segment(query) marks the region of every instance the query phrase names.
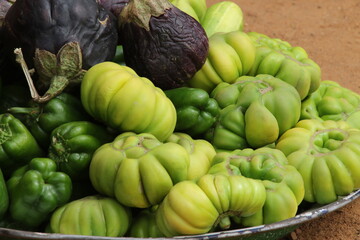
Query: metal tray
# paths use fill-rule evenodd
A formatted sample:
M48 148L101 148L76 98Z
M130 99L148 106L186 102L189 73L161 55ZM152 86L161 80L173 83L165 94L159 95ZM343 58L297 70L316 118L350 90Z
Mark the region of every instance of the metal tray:
M282 221L271 224L261 225L255 227L243 228L197 235L187 236L182 236L171 238L151 238L152 240L169 239L199 240L200 239L224 239L228 240L232 239L243 240L275 240L283 237L290 233L304 223L310 221L334 211L346 205L360 197L360 189L344 197L342 197L333 203L321 206L317 205L300 205L299 212L295 217ZM44 239L53 240L126 240L135 240L141 238L135 238L121 237L115 238L107 237L89 236L75 235L53 234L37 232L33 232L17 230L5 228L0 228L0 239L18 240L21 239L33 239L40 240Z

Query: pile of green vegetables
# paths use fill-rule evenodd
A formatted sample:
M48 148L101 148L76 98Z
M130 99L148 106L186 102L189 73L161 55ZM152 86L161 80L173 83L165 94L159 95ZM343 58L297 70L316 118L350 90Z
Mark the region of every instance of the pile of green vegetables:
M304 203L328 204L360 188L360 95L330 80L322 80L320 67L311 59L303 48L260 33L243 31L244 20L241 7L231 1L224 1L208 6L205 0L57 0L22 0L10 1L0 0L0 72L1 76L0 121L0 227L52 233L120 237L167 237L198 234L273 223L294 217Z

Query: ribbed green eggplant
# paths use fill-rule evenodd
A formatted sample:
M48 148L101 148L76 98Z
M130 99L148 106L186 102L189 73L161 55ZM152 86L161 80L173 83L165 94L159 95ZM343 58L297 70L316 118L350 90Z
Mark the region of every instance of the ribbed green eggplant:
M158 140L154 135L147 133L138 134L131 132L126 132L117 136L113 142L107 143L98 148L93 155L90 165L90 179L95 189L102 194L116 198L119 202L128 207L145 208L159 204L173 186L176 183L187 179L190 160L189 153L184 147L179 144L171 142L164 143Z
M195 180L206 174L211 166L213 161L213 157L214 157L216 153L215 149L212 144L207 141L203 139L194 139L189 135L185 133L177 132L171 135L165 142L171 142L176 143L184 147L188 152L190 160L187 179L191 180Z
M188 84L191 87L202 89L210 93L219 83L223 82L232 83L239 77L244 75L248 75L254 63L256 54L256 49L254 44L248 35L248 34L239 30L226 33L217 33L209 37L209 51L205 63L199 71L197 71Z
M171 3L178 8L184 12L191 16L199 22L201 23L202 20L207 10L207 5L206 0L170 0Z
M240 217L235 217L235 219L245 226L255 226L263 224L268 224L287 219L295 216L297 212L299 204L303 201L304 195L304 182L301 175L294 166L290 165L285 155L279 150L266 147L255 149L249 149L237 150L230 152L222 152L217 154L214 158L214 163L208 173L211 174L240 175L252 179L260 180L266 190L266 199L264 205L261 210L250 216ZM253 196L247 196L250 198Z
M347 195L360 187L360 130L351 127L344 121L338 121L330 120L322 121L315 119L306 119L298 122L294 128L288 130L281 136L276 145L276 148L282 151L287 156L289 163L295 167L301 174L304 180L305 186L305 195L304 200L321 204L327 204L337 200L339 196L343 196Z
M346 121L350 126L360 129L360 95L357 93L347 88L343 87L337 82L328 80L321 81L321 83L319 88L314 92L306 99L302 102L301 115L301 119L336 120L334 121L342 120Z
M230 217L235 216L250 216L258 211L263 207L266 196L266 192L263 184L258 180L247 178L243 176L231 176L219 174L206 174L197 181L191 181L189 180L180 182L174 185L161 203L156 211L156 223L162 233L168 237L182 235L204 234L217 228L227 229L231 227Z
M288 42L277 38L271 38L263 34L255 32L249 32L248 34L256 48L256 56L254 62L248 75L255 76L259 74L268 74L283 80L296 88L302 100L306 98L311 93L315 91L319 86L321 79L321 69L317 63L311 59L303 48L291 46Z
M236 79L234 83L230 84L224 82L217 85L210 95L213 99L214 98L222 109L216 122L212 128L206 135L216 148L228 150L242 149L248 146L255 148L262 147L274 143L282 133L296 124L300 118L301 102L299 94L293 86L279 79L267 74L260 74L256 76L243 76Z
M81 83L81 101L86 111L96 120L104 124L113 129L119 134L128 131L139 133L145 132L155 135L159 140L163 141L173 133L176 122L176 110L172 103L160 88L155 87L153 83L148 79L137 75L135 71L129 67L120 65L113 62L102 62L89 69Z
M225 32L242 31L244 24L244 18L242 10L236 2L232 1L220 1L213 4L207 8L204 16L200 22L209 37L216 33L221 32Z
M86 197L72 201L58 208L51 216L49 224L48 231L54 233L79 235L94 236L121 237L125 235L131 223L131 210L123 206L114 199L98 195L91 195Z

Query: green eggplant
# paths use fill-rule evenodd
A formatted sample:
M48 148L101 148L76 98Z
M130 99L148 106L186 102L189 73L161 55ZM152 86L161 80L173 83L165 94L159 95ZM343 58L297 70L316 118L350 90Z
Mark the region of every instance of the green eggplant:
M304 180L305 186L305 195L304 200L321 204L328 204L337 200L338 197L347 195L360 187L360 130L352 127L344 121L339 121L329 120L323 121L316 119L306 119L298 122L295 127L286 131L279 139L275 147L283 152L287 157L290 164L294 166L301 174Z

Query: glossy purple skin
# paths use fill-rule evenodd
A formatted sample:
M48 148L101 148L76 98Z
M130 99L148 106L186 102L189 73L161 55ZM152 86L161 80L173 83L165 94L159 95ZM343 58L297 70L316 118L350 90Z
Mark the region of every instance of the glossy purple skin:
M116 49L118 36L116 27L117 23L115 16L98 4L96 0L17 0L10 8L6 14L3 29L3 43L4 51L9 55L13 55L13 49L21 47L27 64L32 68L34 53L36 48L43 49L56 54L61 47L66 43L73 41L79 42L82 51L83 63L83 68L87 69L99 62L110 60L114 57Z
M202 67L205 62L208 52L209 46L208 39L204 30L198 21L187 14L175 7L164 10L166 12L158 17L151 16L150 21L150 32L132 23L124 23L121 32L124 53L125 63L136 71L138 75L149 79L158 87L164 90L184 86L189 79Z

